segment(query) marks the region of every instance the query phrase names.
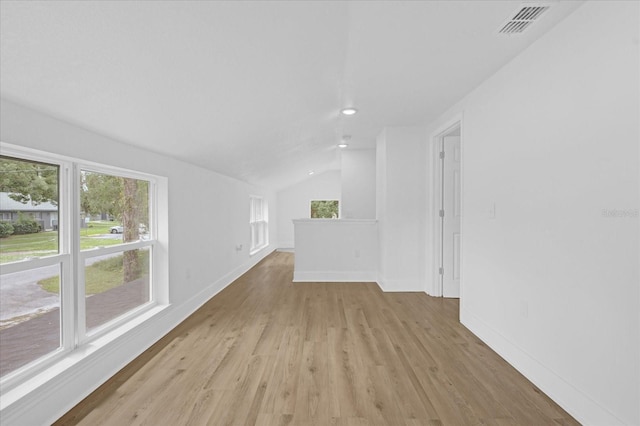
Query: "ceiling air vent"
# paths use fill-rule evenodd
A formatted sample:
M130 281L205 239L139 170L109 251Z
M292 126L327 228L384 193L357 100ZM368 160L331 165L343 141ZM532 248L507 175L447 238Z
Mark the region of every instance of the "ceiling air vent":
M508 34L520 34L542 15L550 6L525 6L511 19L503 26L499 33Z

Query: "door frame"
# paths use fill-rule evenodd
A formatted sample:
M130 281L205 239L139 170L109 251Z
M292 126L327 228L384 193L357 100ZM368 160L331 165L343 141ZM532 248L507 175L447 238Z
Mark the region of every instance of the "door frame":
M461 193L464 194L464 134L463 115L461 112L440 126L432 133L429 145L430 167L432 171L430 175L431 184L430 208L431 221L430 232L427 241L431 240L431 260L425 263L429 266L426 276L431 277L430 284L426 289L428 294L435 297L443 297L443 281L439 271L442 260L442 221L439 215L439 211L441 207L442 191L442 163L439 156L444 137L459 128L460 132L460 141L461 157L460 161ZM460 214L461 218L460 229L460 301L462 305L463 291L463 269L464 261L463 257L464 237L464 197L461 196L460 205Z

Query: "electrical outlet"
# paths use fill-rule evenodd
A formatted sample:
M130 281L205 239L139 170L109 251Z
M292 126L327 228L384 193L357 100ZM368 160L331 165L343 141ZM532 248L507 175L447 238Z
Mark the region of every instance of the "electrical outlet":
M491 219L495 219L496 217L496 206L495 202L491 204L490 208L488 214L489 212L489 218Z

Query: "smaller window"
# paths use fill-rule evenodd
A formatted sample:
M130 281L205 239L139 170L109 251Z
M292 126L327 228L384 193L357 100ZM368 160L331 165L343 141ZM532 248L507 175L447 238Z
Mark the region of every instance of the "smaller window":
M250 218L249 222L250 226L250 254L253 254L260 250L268 245L268 207L266 201L260 197L250 196Z
M339 216L339 200L312 200L310 203L310 218L320 218L337 219Z

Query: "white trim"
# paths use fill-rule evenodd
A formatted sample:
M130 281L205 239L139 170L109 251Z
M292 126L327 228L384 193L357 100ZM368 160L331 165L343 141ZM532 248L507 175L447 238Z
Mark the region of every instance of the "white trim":
M56 254L49 256L26 259L14 262L6 263L0 265L0 275L10 274L53 265L68 261L70 257L68 254Z
M597 425L624 425L625 423L611 412L574 386L569 383L551 369L541 363L528 353L487 324L476 315L461 307L460 314L461 323L523 375L577 420L580 424Z
M155 240L137 240L139 241L129 242L117 245L97 247L85 250L79 252L80 256L80 260L84 267L83 261L89 258L105 255L149 247L155 245Z
M57 154L55 154L39 150L12 144L0 141L0 147L3 156L14 157L39 162L43 162L51 164L60 164L58 165L67 164L74 162L69 157Z
M73 162L77 163L80 171L83 171L93 173L106 174L118 177L149 181L150 182L155 182L157 177L153 175L146 173L114 166L87 161L79 159L74 159Z
M278 246L277 251L280 252L295 253L295 249L293 247L285 246L284 247Z
M379 278L378 284L384 292L402 292L413 293L417 292L424 293L425 283L421 281L416 279L412 280L390 280L382 278Z
M377 282L377 271L294 271L293 282Z
M291 241L278 242L278 250L284 251L288 250L293 251L294 249L294 242L293 240L289 240Z
M439 272L439 268L442 263L442 256L441 219L439 216L439 209L441 205L442 189L442 164L439 158L439 154L441 151L442 137L440 133L432 137L431 148L432 153L431 157L432 161L431 168L432 172L431 185L431 209L430 213L432 217L431 229L432 243L431 276L432 276L431 287L426 289L428 294L435 297L442 297L442 277Z
M269 245L268 243L257 247L250 251L248 255L253 256L257 254L261 251L270 246Z
M376 281L378 285L382 292L388 292L386 285L386 279L379 273L378 272L378 277L377 281Z
M431 234L427 239L432 241L432 258L426 262L427 266L426 276L431 278L431 286L427 286L424 291L431 296L438 297L443 297L442 277L438 271L441 264L441 221L439 216L440 200L442 195L441 184L442 180L441 176L442 168L439 156L442 141L444 136L456 128L460 128L461 158L461 216L463 216L464 208L464 192L462 187L464 183L464 145L463 130L464 124L463 113L459 113L440 126L431 134L428 151L431 171L431 183L430 212L432 219L430 226ZM463 263L461 248L460 259L461 276L460 281L460 299L462 304L463 281L462 277ZM464 234L462 229L463 223L461 219L461 247L463 247Z

